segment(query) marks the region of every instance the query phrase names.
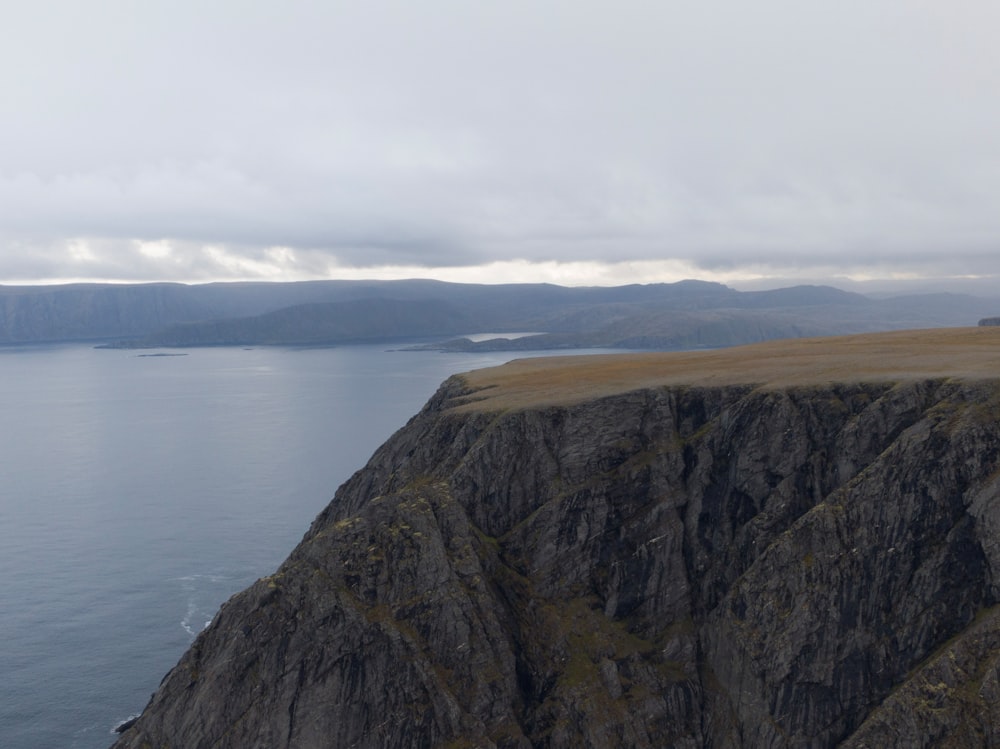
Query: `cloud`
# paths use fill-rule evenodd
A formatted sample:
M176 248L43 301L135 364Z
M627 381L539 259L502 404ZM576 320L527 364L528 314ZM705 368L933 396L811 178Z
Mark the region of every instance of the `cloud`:
M1000 11L988 1L965 0L946 9L922 0L811 6L784 0L750 4L719 0L697 3L513 1L483 7L453 0L353 3L153 2L140 5L105 0L89 4L24 5L10 12L0 35L0 205L0 281L81 277L129 280L312 277L367 268L372 275L405 268L437 276L472 267L489 280L499 266L535 277L578 277L579 268L602 268L615 279L623 269L682 268L723 277L785 271L995 273L1000 229L1000 156L994 142L1000 121L1000 53L991 39Z

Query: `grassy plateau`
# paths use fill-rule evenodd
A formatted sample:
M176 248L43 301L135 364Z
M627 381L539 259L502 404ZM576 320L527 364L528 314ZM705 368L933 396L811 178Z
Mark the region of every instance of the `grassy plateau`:
M568 404L645 388L665 386L719 386L751 384L762 387L804 386L840 382L903 381L917 379L990 379L1000 376L1000 327L971 327L897 331L847 336L789 339L723 349L664 353L638 353L518 359L501 366L474 371L461 375L475 394L455 407L467 410L492 410Z

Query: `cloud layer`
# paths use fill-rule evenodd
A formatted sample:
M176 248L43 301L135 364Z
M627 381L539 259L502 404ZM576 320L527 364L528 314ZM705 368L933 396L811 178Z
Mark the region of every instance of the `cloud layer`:
M921 0L803 4L789 0L680 2L507 2L482 5L449 0L419 2L109 2L41 3L7 11L0 37L0 282L48 279L189 280L414 274L496 279L499 267L531 280L680 273L705 277L812 274L992 275L1000 273L1000 147L1000 50L991 36L1000 25L1000 6L986 0L965 0L947 7Z

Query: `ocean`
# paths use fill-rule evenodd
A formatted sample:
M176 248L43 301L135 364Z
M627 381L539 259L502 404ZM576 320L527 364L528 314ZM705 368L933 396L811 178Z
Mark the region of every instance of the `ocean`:
M159 682L227 598L279 566L339 486L455 372L499 364L514 357L510 353L460 354L388 350L384 344L320 349L260 348L213 348L155 352L94 349L83 344L0 348L0 566L4 595L0 610L0 747L7 749L104 749L114 741L113 727L141 711Z

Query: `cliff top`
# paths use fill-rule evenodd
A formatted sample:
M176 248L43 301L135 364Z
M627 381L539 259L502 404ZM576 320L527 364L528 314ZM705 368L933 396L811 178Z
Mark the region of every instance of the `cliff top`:
M464 410L488 410L564 404L645 388L669 385L715 386L749 384L767 387L821 384L832 382L891 381L938 378L985 379L1000 377L1000 327L972 327L901 331L834 337L790 339L716 350L662 353L639 353L519 359L501 366L468 372L461 376L476 392L475 399L458 407Z

